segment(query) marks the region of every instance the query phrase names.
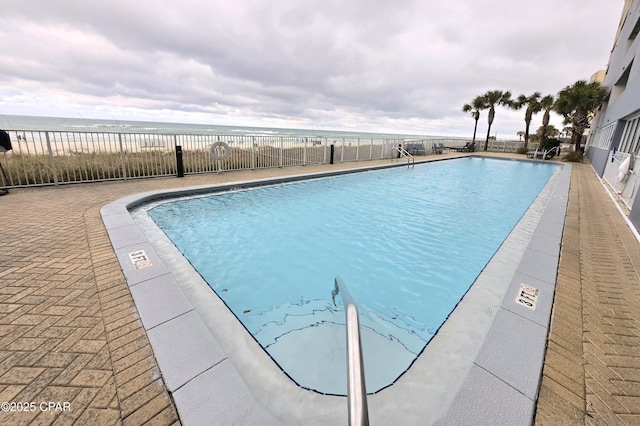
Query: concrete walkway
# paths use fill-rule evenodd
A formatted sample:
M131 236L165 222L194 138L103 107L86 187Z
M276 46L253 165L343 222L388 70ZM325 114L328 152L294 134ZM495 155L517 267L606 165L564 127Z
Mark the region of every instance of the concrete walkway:
M0 424L97 424L179 424L176 410L166 390L150 346L98 212L103 205L125 196L152 190L253 179L342 168L363 166L363 162L324 166L312 166L191 176L182 179L164 178L15 190L0 198L0 392L0 402L14 402L8 408L22 411L0 411ZM640 424L640 247L588 164L574 167L549 343L536 418L536 424Z

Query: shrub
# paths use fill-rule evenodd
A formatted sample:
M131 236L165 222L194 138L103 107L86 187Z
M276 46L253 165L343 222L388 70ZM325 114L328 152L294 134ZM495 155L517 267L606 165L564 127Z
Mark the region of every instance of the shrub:
M585 161L583 153L580 151L572 151L562 156L562 161L583 163Z
M521 146L523 147L519 147L516 151L516 154L527 154L527 153L529 149L527 147Z
M561 141L557 139L551 138L544 140L541 147L542 150L548 150L556 147L560 145Z

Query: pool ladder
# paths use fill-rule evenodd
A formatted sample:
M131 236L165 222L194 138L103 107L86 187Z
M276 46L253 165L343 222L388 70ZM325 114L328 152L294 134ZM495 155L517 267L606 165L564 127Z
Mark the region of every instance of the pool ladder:
M335 296L340 294L342 298L345 309L346 326L347 354L348 394L348 417L350 426L369 426L367 399L366 386L364 372L364 367L361 344L358 310L354 301L348 290L340 277L336 275L335 282L335 286L331 294L335 306Z
M406 149L401 146L397 146L399 147L394 147L394 150L398 152L400 156L407 159L407 164L408 166L412 166L415 164L415 160L412 154L407 151Z

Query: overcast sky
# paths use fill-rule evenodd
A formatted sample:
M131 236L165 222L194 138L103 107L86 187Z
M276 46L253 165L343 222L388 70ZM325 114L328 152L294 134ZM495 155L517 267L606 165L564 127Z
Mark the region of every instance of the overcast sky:
M3 0L0 34L0 114L33 115L250 126L468 136L473 132L473 118L461 111L462 105L488 90L510 90L514 96L534 93L551 94L606 67L624 2L614 0L256 0ZM491 133L502 140L524 129L524 113L498 109ZM486 133L486 111L479 120L479 135ZM534 117L532 129L541 125L541 114ZM551 122L561 129L563 120L555 116Z

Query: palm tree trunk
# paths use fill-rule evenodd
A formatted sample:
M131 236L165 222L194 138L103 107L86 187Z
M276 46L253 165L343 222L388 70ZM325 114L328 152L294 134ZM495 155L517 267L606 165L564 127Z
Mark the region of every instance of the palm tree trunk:
M547 126L543 125L542 128L541 136L540 141L540 148L543 149L547 131Z
M475 143L477 127L478 123L478 119L479 117L475 119L475 123L473 137L472 142Z
M549 110L545 110L542 125L543 123L541 136L540 147L542 148L544 143L547 131L547 127L549 124L550 118L550 114Z
M530 124L531 120L527 120L529 121L526 121L524 139L524 143L523 147L526 149L528 145L529 136Z
M493 105L491 105L488 115L488 127L487 134L484 147L484 151L488 151L488 142L490 135L490 131L495 115L495 110Z
M491 124L489 124L488 127L487 134L484 146L484 151L487 151L488 149L488 141L490 136Z
M574 151L580 151L581 149L581 145L582 133L578 132L576 132L574 133L575 139L575 144Z

